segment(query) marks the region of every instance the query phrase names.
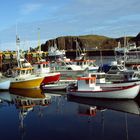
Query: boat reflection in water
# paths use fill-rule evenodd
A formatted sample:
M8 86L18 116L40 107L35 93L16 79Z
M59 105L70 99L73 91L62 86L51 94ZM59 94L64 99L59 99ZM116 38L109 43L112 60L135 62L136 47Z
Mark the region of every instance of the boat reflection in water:
M96 115L97 110L98 111L101 111L106 109L118 111L129 113L133 114L140 115L140 113L139 102L134 100L120 100L104 99L99 99L93 98L95 99L86 98L82 98L78 97L78 99L76 96L76 98L72 96L68 96L68 101L77 102L79 105L79 110L78 110L80 114L84 113L88 115L89 114L90 116L94 115L92 116Z
M122 140L126 139L133 140L139 139L140 119L139 114L140 116L139 108L140 102L133 100L111 100L91 99L76 97L72 97L60 92L51 93L47 93L47 91L43 94L41 90L15 90L15 89L9 92L4 92L0 93L0 98L2 101L1 105L2 105L0 117L1 121L2 131L1 135L2 139L9 139L11 138L15 140L23 139L29 140L36 137L40 139L51 139L64 140L74 138L72 139L89 140L93 139L104 140L111 140L113 137L113 140ZM4 134L9 130L8 135ZM13 137L11 136L16 135Z
M11 88L10 91L11 94L17 95L25 97L36 98L44 98L45 96L40 88L36 89L21 89Z
M94 127L93 124L94 123L98 130L98 126L96 126L97 120L100 121L97 119L100 115L101 129L99 135L98 134L99 139L108 139L107 133L107 131L108 125L109 125L111 129L108 131L111 133L108 133L111 137L112 140L112 137L116 135L119 131L120 129L121 133L120 134L123 132L124 132L123 136L124 135L123 139L127 139L127 140L132 138L131 136L133 135L130 130L131 125L130 124L129 116L128 114L136 115L138 116L140 115L139 102L137 102L133 100L121 100L97 99L85 98L77 97L75 98L71 96L68 96L68 100L71 102L75 102L78 103L78 108L77 113L81 116L82 114L82 118L84 118L83 115L86 116L84 115L88 116L88 122L91 127ZM106 116L112 117L109 115L110 110L112 110L111 112L113 115L113 112L112 111L120 112L124 112L122 113L115 113L115 116L114 115L112 119L111 117L111 123L105 123L108 121L108 117ZM121 114L121 116L123 119L119 118L118 121L113 121L116 120L116 115L118 119L118 117L116 114ZM92 136L93 132L91 131L90 131ZM115 127L116 125L117 129L116 131ZM119 134L119 139L121 139L121 138ZM114 134L114 128L115 130L115 135ZM123 130L124 128L124 131Z
M8 102L12 102L11 95L9 92L10 91L4 91L0 92L0 98L1 102L5 101Z
M38 105L41 106L47 106L50 102L51 96L47 94L43 94L41 89L11 89L10 92L10 96L11 94L12 101L16 106L18 108L30 108Z
M55 91L43 90L43 93L46 94L50 95L51 97L54 96L52 97L57 96L65 96L67 99L67 93L64 91L59 90L61 91Z
M51 96L47 94L43 94L41 90L39 89L11 89L10 92L2 92L0 93L0 97L1 101L5 101L6 102L9 104L14 104L17 110L18 110L19 120L19 128L21 132L21 136L23 137L25 132L24 120L27 115L30 111L34 111L34 107L38 107L35 110L37 109L38 116L41 117L43 116L43 108L47 107L51 102Z

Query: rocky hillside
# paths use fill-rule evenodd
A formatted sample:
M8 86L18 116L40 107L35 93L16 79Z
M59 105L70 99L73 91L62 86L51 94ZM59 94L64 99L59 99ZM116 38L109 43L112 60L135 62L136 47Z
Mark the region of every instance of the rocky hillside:
M140 33L135 37L131 38L130 41L135 42L136 42L136 45L139 46L140 46Z
M48 47L53 46L55 43L59 49L71 50L75 50L77 45L79 45L82 49L85 48L86 50L90 50L103 49L108 50L112 49L117 46L117 45L120 40L121 44L124 44L124 37L116 38L112 38L104 36L94 35L86 35L82 36L68 36L58 37L58 38L46 41L46 43L41 45L41 49L44 51L47 51L48 49ZM137 46L140 46L140 33L135 37L130 36L126 38L128 42L136 42Z

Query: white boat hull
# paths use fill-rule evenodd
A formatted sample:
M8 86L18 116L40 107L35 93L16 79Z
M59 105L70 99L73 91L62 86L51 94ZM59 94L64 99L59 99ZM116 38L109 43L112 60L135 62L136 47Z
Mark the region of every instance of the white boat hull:
M138 95L139 91L139 85L134 85L132 86L128 86L112 90L108 90L94 91L83 90L77 91L79 90L68 89L68 94L75 96L83 97L98 98L104 98L119 99L133 99Z
M0 90L9 90L10 86L10 80L0 80Z
M43 85L43 89L48 90L66 90L66 89L70 83L71 84L75 82L74 81L68 80L60 80L58 83L48 84L44 86Z
M135 84L140 85L140 80L138 81L131 81L123 82L109 83L97 83L97 86L98 84L101 88L105 89L109 89L113 88L111 89L117 88L129 86L131 86Z
M42 88L44 89L49 90L66 90L66 87L69 85L45 85L46 86Z

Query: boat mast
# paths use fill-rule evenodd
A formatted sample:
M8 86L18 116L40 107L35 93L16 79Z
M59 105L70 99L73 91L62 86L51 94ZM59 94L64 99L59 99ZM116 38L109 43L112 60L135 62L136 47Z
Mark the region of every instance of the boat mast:
M124 64L124 68L125 66L125 62L127 58L126 51L127 53L127 39L125 35L124 37L124 58L122 63Z
M38 51L41 52L41 48L40 41L40 28L38 28Z
M17 34L17 22L16 25L16 42L17 54L17 61L18 67L21 67L20 60L20 54L19 50L20 44L20 40Z
M16 34L16 41L17 53L17 59L18 67L22 66L20 64L20 51L19 53L20 40L18 36Z

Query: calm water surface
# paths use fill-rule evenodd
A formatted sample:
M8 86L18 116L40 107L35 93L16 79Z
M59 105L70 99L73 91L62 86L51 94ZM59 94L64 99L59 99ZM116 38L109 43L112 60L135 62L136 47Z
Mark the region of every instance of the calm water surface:
M43 94L41 90L13 90L9 92L0 92L0 134L1 140L7 140L11 139L16 140L32 140L30 139L39 140L47 139L50 140L94 140L92 139L99 140L140 140L140 107L139 109L140 101L140 97L137 97L137 100L107 100L75 98L67 96L65 92L60 92L50 93L44 92Z
M59 140L67 140L76 139L89 140L94 139L103 140L139 140L140 135L139 130L140 130L139 101L129 100L118 101L108 100L86 99L69 97L66 95L59 95L58 97L58 92L49 94L45 93L45 97L41 97L41 91L39 96L33 97L29 95L30 91L26 90L23 92L31 97L25 97L21 96L19 90L19 96L16 91L16 95L12 93L0 93L1 102L0 105L0 135L2 140L10 140L8 139L21 140L19 139L29 140L33 139L36 140L40 139ZM46 103L43 102L46 97ZM39 92L36 93L39 94Z

